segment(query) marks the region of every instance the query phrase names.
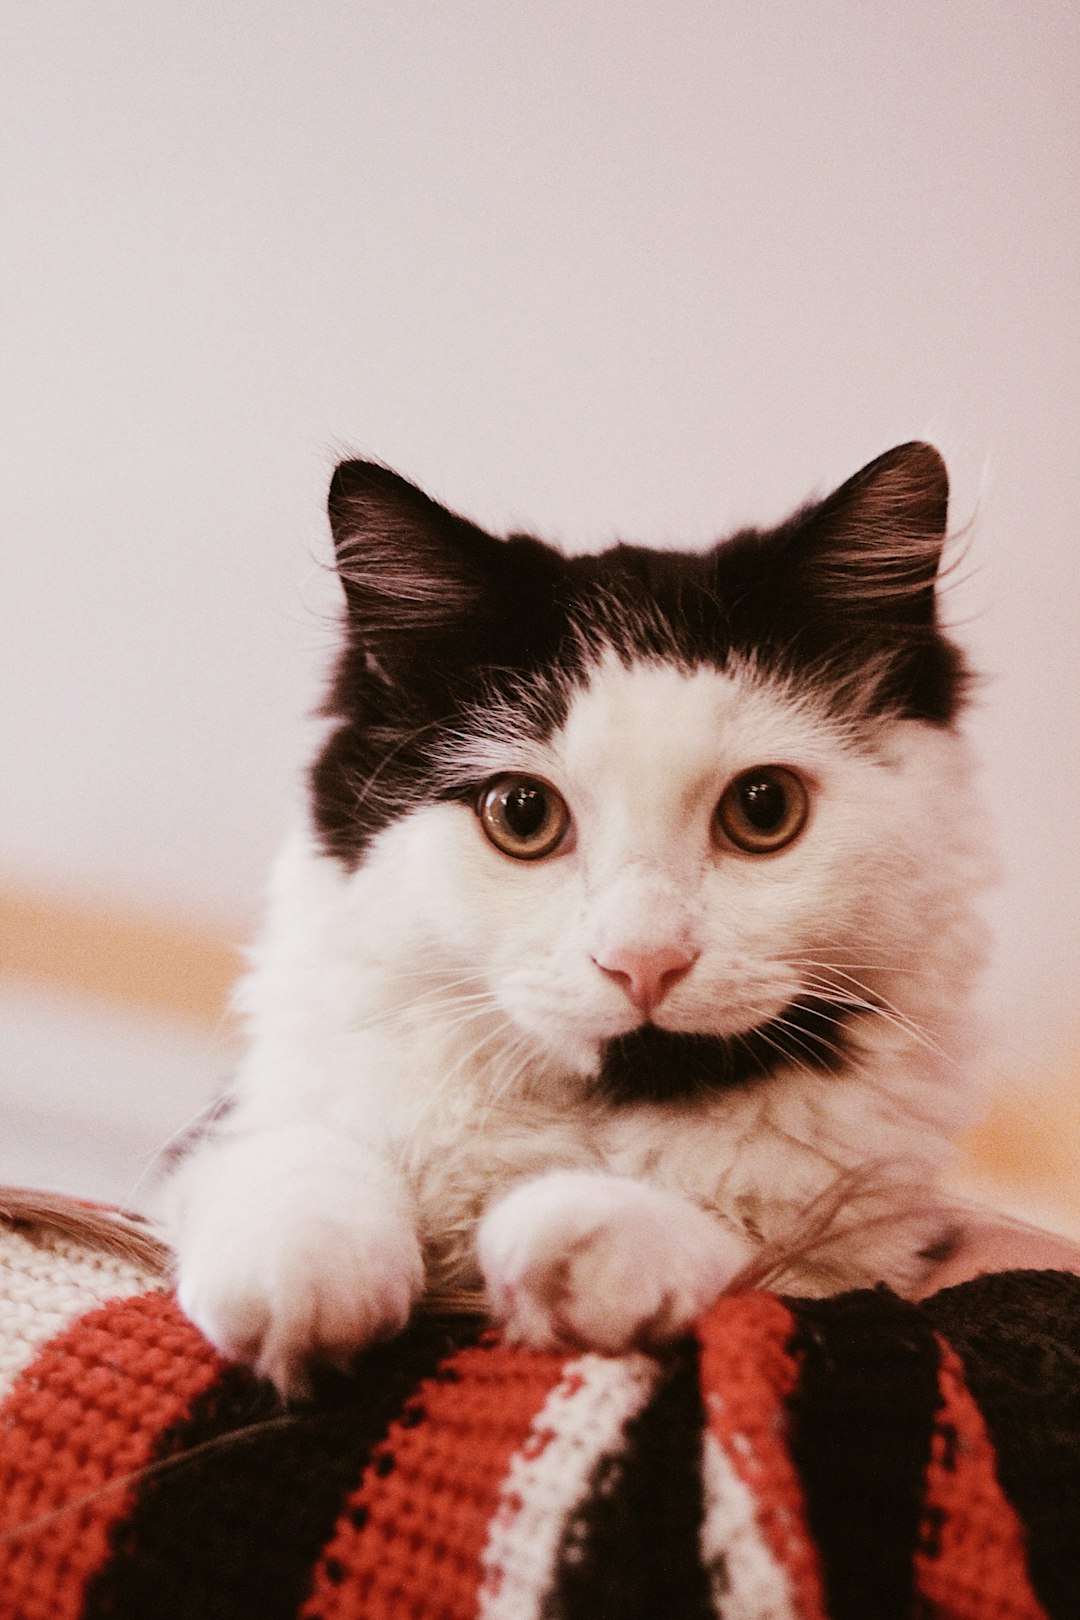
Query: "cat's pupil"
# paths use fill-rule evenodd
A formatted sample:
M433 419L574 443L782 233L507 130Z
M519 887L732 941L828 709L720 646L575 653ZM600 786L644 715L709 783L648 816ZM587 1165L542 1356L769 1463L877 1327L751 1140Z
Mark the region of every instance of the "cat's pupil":
M787 809L787 796L782 783L768 777L749 778L741 787L742 808L748 823L760 832L766 834L776 831L783 823Z
M547 814L547 800L544 791L536 786L519 784L508 793L504 801L504 814L507 825L516 836L524 839L534 835L543 827Z

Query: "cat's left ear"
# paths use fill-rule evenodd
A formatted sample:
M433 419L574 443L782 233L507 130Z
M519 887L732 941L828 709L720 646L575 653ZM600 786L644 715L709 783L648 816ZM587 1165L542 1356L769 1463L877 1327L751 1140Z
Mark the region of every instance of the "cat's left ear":
M927 442L913 441L890 450L861 469L831 495L802 515L799 546L813 574L814 595L830 607L902 626L931 625L934 617L934 589L947 530L949 485L946 467L940 453Z

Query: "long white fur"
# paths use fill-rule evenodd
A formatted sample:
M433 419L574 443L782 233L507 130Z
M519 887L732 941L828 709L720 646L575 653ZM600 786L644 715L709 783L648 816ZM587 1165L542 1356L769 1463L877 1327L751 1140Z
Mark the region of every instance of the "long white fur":
M425 1279L437 1284L485 1283L513 1333L535 1344L567 1338L609 1350L681 1331L762 1241L779 1238L798 1210L843 1171L868 1163L892 1166L897 1182L932 1182L968 1096L967 996L983 947L972 903L987 870L965 746L955 731L901 718L853 734L813 697L744 667L684 670L659 662L622 663L613 655L597 659L550 744L507 741L505 724L462 745L464 776L519 770L541 775L564 795L574 820L568 844L543 861L517 862L492 847L468 804L439 802L388 826L351 874L300 830L284 848L273 878L267 920L239 998L251 1032L230 1118L182 1166L165 1191L184 1306L215 1343L296 1390L312 1357L340 1358L402 1324ZM836 1076L790 1064L763 1083L686 1103L607 1107L589 1092L601 1042L637 1027L641 1014L591 957L618 946L655 949L670 942L697 958L657 1011L656 1022L674 1030L738 1034L780 1013L796 995L823 989L874 1003L858 1027L859 1057ZM711 832L714 806L734 774L764 762L791 766L811 787L811 816L799 839L778 853L754 857L720 845ZM895 1219L860 1220L796 1280L811 1293L883 1277L903 1287L919 1269L915 1252L931 1231L897 1204Z

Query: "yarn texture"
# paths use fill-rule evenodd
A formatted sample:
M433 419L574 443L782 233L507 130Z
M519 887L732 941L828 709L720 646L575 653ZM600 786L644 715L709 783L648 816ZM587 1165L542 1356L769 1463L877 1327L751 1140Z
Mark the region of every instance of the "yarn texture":
M368 1351L349 1375L326 1371L310 1404L285 1409L269 1386L216 1356L151 1269L32 1225L0 1229L0 1620L653 1620L1041 1620L1080 1616L1080 1279L1058 1272L1009 1272L977 1279L911 1306L883 1288L807 1302L758 1291L720 1299L689 1338L662 1355L537 1354L508 1346L476 1320L420 1314L401 1338Z

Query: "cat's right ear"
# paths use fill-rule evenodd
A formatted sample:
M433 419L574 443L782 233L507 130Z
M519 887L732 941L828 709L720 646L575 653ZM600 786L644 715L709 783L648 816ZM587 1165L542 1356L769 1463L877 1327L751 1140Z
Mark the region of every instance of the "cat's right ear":
M483 531L447 510L405 479L379 463L351 459L340 464L332 477L328 505L338 573L345 593L351 625L379 641L399 635L414 639L466 621L479 607L489 588L490 555L498 543Z

